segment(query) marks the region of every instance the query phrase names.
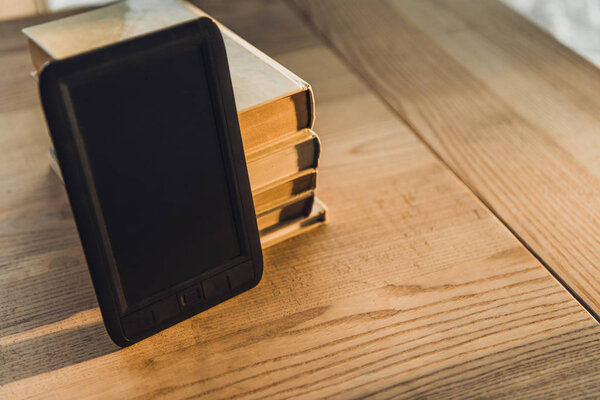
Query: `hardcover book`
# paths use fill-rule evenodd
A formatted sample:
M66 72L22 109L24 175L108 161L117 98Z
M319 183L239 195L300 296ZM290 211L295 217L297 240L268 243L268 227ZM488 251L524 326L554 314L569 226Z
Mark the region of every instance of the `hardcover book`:
M263 247L270 245L320 224L325 220L326 207L314 197L317 181L317 169L321 148L317 134L312 131L314 119L314 97L310 85L222 25L217 23L224 39L253 196ZM24 29L24 34L28 37L35 78L46 62L76 55L114 43L156 31L207 15L202 11L187 2L176 0L157 1L147 0L127 0L84 13ZM60 168L51 150L51 166L60 177ZM281 227L286 233L276 233Z

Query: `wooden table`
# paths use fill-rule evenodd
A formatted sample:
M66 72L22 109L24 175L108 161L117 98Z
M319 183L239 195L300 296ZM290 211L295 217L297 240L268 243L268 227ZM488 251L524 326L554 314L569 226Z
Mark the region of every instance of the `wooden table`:
M318 195L330 206L330 224L266 251L264 278L258 287L123 351L112 344L104 329L63 187L49 169L45 156L48 142L21 28L53 17L39 17L0 23L0 393L0 398L300 398L587 398L600 396L600 328L596 320L600 312L600 72L511 10L491 0L304 1L276 2L259 0L216 2L197 1L198 5L315 86L318 131L324 143Z

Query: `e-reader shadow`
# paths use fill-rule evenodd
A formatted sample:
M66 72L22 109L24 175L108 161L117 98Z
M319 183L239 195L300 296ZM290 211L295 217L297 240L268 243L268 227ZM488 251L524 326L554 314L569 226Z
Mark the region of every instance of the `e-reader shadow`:
M21 341L1 347L1 353L2 367L0 371L0 385L19 380L79 363L111 353L119 349L110 339L102 322L101 322Z
M0 292L2 296L0 327L0 338L15 335L65 320L82 311L89 310L97 307L97 302L88 272L80 249L75 248L57 251L52 257L46 259L37 271L28 271L0 283Z

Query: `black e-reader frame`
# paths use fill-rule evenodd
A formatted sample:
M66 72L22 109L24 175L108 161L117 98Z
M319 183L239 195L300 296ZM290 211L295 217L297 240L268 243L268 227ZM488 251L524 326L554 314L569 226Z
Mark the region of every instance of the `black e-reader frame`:
M219 29L209 17L195 20L67 58L50 62L42 69L39 79L40 96L106 328L113 341L120 346L127 346L255 286L262 277L262 252L225 49Z

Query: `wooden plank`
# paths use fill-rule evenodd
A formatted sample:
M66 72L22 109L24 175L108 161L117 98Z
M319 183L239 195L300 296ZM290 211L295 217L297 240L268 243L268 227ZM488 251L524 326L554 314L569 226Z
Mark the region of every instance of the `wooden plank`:
M264 278L257 288L131 347L117 351L104 332L95 307L92 290L62 188L46 167L44 127L39 108L31 105L0 113L1 146L7 155L0 158L0 299L1 398L183 398L196 396L249 398L386 397L533 397L583 397L600 390L600 380L594 367L600 358L600 327L581 307L382 102L342 62L279 3L254 0L206 9L239 33L278 50L270 54L313 84L317 98L317 130L324 141L319 194L331 208L331 224L266 251ZM268 21L297 21L284 24L248 25L240 10ZM12 90L32 91L27 85Z
M346 12L338 14L335 3L297 3L304 13L390 105L452 169L544 262L598 316L600 309L600 233L597 222L600 216L600 137L598 133L600 118L600 71L496 1L397 1L370 4L344 4Z
M36 0L0 0L0 21L9 19L14 18L37 14L38 12L38 6Z

